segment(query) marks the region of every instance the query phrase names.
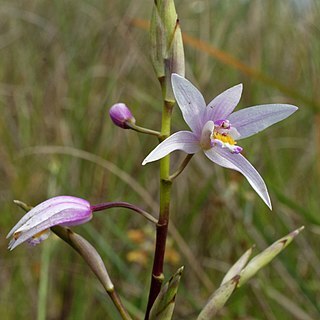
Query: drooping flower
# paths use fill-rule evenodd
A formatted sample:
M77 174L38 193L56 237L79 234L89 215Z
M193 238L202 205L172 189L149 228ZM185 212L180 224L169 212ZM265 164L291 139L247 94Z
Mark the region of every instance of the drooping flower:
M132 114L129 108L123 103L118 103L116 104L115 104L110 108L109 113L110 117L114 124L120 127L125 129L129 129L128 123L135 123L135 119Z
M31 245L35 245L46 239L49 235L51 227L58 225L63 226L72 226L82 224L88 221L92 218L92 209L89 202L83 199L71 196L57 196L41 203L26 213L12 229L7 236L7 238L12 237L8 248L12 250L22 243L26 241Z
M270 126L288 117L298 109L296 106L285 104L271 104L255 106L243 109L232 113L240 99L242 91L242 84L237 85L225 91L212 100L207 106L202 95L197 88L192 85L188 80L176 74L172 74L172 86L175 97L184 119L192 131L180 131L173 134L162 142L144 159L143 164L158 160L164 157L175 150L180 150L192 155L202 150L209 159L220 166L238 171L244 175L253 188L268 206L271 210L271 204L269 195L264 181L257 171L241 153L243 149L237 145L237 140L241 140L261 131Z

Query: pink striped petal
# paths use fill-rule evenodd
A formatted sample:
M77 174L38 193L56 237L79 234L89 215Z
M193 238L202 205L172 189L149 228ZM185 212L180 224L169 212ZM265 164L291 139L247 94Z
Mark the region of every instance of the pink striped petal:
M44 214L43 213L43 212L50 211L50 208L54 207L62 203L67 204L80 204L86 207L90 208L90 206L89 202L83 199L77 197L69 196L58 196L49 199L39 204L26 213L12 229L11 229L6 238L8 238L13 235L13 233L33 217Z
M45 201L32 209L12 228L7 237L13 236L13 237L9 244L10 251L23 242L27 240L31 243L35 244L45 238L41 236L41 233L51 227L56 225L71 226L81 224L89 221L92 217L92 210L89 202L83 199L69 196L58 196ZM36 236L37 240L33 240L34 236ZM37 236L40 232L40 237Z
M38 221L34 221L34 222L28 229L23 226L23 230L21 227L21 235L16 239L13 238L10 242L9 249L12 250L19 245L25 241L30 239L34 236L43 231L53 226L59 225L64 226L69 226L78 225L84 223L88 221L93 217L90 211L82 211L75 206L74 208L69 208L54 214L46 219L42 219ZM19 228L16 232L20 232Z

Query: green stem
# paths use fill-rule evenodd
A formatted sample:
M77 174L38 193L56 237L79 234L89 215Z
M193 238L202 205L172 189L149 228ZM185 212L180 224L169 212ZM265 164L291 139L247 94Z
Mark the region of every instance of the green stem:
M146 134L153 135L159 138L161 138L161 133L158 131L156 131L142 127L132 123L126 122L127 126L131 129L138 132Z
M187 165L191 159L194 154L188 154L180 165L176 172L175 172L171 175L169 176L169 180L172 181L180 175Z
M115 290L113 289L114 290L109 290L107 291L111 299L118 310L123 320L132 320L131 316L128 313L124 307L121 301L119 296Z
M155 252L154 257L150 288L148 302L145 319L149 319L149 314L153 304L160 291L164 277L163 272L163 268L165 251L168 229L170 205L170 199L172 183L169 178L170 174L170 154L160 160L160 206L159 219L157 224ZM162 117L161 137L164 139L170 135L172 110L174 103L170 101L164 101Z

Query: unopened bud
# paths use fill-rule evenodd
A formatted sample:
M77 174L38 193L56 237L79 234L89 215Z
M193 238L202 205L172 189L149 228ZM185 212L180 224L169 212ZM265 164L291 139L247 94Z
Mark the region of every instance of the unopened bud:
M155 2L152 15L150 29L151 51L151 60L157 76L162 84L164 91L164 97L166 101L174 102L175 101L171 87L171 74L174 73L184 76L185 70L184 53L182 37L179 22L174 4L174 0L160 0Z
M71 196L58 196L47 200L32 208L19 201L15 201L15 203L27 211L28 211L12 229L7 236L7 238L12 237L8 248L12 250L23 242L27 241L30 245L34 245L38 244L47 238L49 234L49 228L57 225L72 226L82 224L88 222L92 217L92 211L89 202L83 199Z
M128 124L132 123L133 124L135 123L135 119L132 114L129 108L123 103L119 103L115 104L110 108L109 113L110 117L114 124L120 127L125 129L129 129L130 127Z
M169 47L171 46L171 42L173 38L173 35L177 18L177 14L175 9L174 0L162 0L160 1L155 1L153 9L150 27L151 53L151 59L158 78L163 78L165 75L165 61L168 57Z
M165 97L167 101L175 101L174 95L172 90L171 81L171 77L172 73L176 73L182 76L186 75L185 74L185 69L184 50L182 36L178 18L177 18L173 33L173 37L170 45L167 57L165 60L165 65L166 93Z

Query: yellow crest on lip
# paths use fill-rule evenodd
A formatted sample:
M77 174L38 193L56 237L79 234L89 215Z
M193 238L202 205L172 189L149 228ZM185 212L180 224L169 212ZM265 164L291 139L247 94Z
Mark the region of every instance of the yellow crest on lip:
M224 143L229 143L227 144L234 145L238 143L231 137L231 136L219 133L220 132L213 132L213 138L221 141Z

